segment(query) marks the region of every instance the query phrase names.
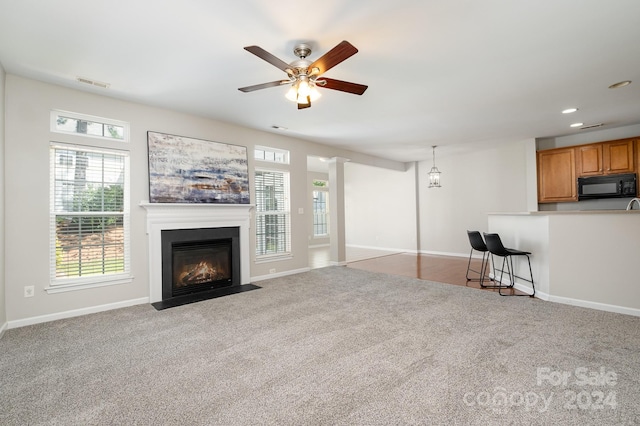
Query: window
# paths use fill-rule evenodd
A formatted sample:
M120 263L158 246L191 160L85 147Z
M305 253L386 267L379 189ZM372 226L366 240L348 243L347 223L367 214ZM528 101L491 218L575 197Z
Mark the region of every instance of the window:
M58 133L68 133L97 138L103 138L124 141L128 140L128 124L123 122L80 114L60 111L52 111L51 116L51 131Z
M323 237L327 236L329 232L328 225L329 221L328 200L328 191L313 191L313 225L314 237Z
M284 164L289 164L289 151L285 150L281 150L273 148L261 147L255 147L254 152L254 156L255 160L272 162Z
M51 204L50 208L51 256L51 287L47 290L82 285L102 285L130 280L129 243L129 203L128 199L129 157L127 152L89 147L52 143L50 150L50 164Z
M261 170L255 170L256 211L256 256L263 256L286 255L290 254L290 218L289 195L289 173L285 171Z

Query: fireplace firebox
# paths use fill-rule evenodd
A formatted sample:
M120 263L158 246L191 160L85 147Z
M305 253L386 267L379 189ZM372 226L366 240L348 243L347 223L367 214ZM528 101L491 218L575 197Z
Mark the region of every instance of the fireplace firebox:
M162 302L177 298L183 298L189 295L197 295L225 287L240 286L240 258L239 227L221 227L215 228L175 229L161 231L162 259Z

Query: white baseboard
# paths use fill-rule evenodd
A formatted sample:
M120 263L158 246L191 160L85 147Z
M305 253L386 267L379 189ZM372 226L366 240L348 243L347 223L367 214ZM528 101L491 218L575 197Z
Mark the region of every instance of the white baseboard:
M17 328L30 325L64 319L121 308L142 304L146 304L150 302L148 297L143 297L145 298L134 299L102 305L62 312L27 318L18 320L8 321L8 329Z
M308 267L304 268L301 268L296 270L282 271L284 272L275 273L259 276L251 277L251 282L255 282L274 278L282 277L286 276L301 273L308 272L312 269Z
M345 266L349 263L346 261L342 261L338 262L334 261L330 261L329 264L331 266Z
M610 312L636 316L640 317L640 309L624 307L624 306L606 304L598 302L589 301L578 299L556 296L536 290L535 297L545 301L575 306ZM518 283L515 284L515 289L527 293L531 293L531 288L525 285ZM508 282L503 281L504 285L508 285Z
M4 322L0 327L0 339L2 338L5 332L8 328L8 322Z
M345 246L347 247L365 249L384 251L397 252L397 253L410 252L416 252L415 250L409 249L390 248L375 246L356 245L352 244L346 244Z
M624 307L623 306L613 305L596 302L581 300L563 297L555 296L550 296L548 300L552 302L560 303L575 306L594 309L599 310L616 313L630 315L640 317L640 309Z
M465 254L449 252L432 251L424 250L420 250L420 254L434 255L445 256L460 257L467 258L469 257L469 253L463 253Z

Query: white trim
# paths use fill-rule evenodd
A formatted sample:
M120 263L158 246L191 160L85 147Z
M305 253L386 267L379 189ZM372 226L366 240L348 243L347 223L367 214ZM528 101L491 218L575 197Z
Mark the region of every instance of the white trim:
M601 303L557 296L549 296L549 301L568 305L616 313L630 315L640 317L640 309L624 307L624 306L613 305Z
M99 287L131 283L134 279L133 275L127 274L119 274L112 277L111 279L101 275L99 280L88 278L86 280L65 284L58 284L43 288L49 294L53 294Z
M466 258L470 257L468 253L463 254L459 253L448 252L432 251L424 250L420 250L419 253L422 254L435 255L444 256L461 257Z
M294 256L290 253L286 253L288 254L278 255L267 255L257 256L254 263L257 264L271 263L274 262L292 260Z
M535 294L535 298L538 298L544 301L586 308L603 311L629 315L640 317L640 309L630 308L622 306L606 304L598 302L589 301L571 298L550 295L546 293L536 290ZM527 293L531 293L531 287L520 283L515 283L515 289Z
M8 328L8 322L4 322L0 327L0 340L3 337L5 332Z
M63 319L75 317L122 308L149 303L149 297L143 297L145 298L134 299L118 302L67 311L33 317L16 320L8 322L8 328L11 329L16 328Z
M311 268L307 267L306 268L302 268L295 270L284 271L279 273L275 273L266 275L251 277L251 282L255 282L269 279L282 277L311 271Z
M350 262L345 261L329 261L329 266L345 266ZM364 258L363 260L365 260Z
M400 253L405 253L403 252L412 253L417 253L416 251L411 249L389 248L375 246L357 245L351 244L345 244L345 247L376 250L383 251L388 251Z

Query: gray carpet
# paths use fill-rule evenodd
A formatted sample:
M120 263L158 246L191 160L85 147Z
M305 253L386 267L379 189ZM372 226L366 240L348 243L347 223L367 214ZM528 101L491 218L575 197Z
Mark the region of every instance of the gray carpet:
M494 293L341 267L333 267L260 282L262 289L160 311L145 305L9 330L0 342L0 425L273 425L526 424L640 424L640 318L550 303L524 297L501 297Z

